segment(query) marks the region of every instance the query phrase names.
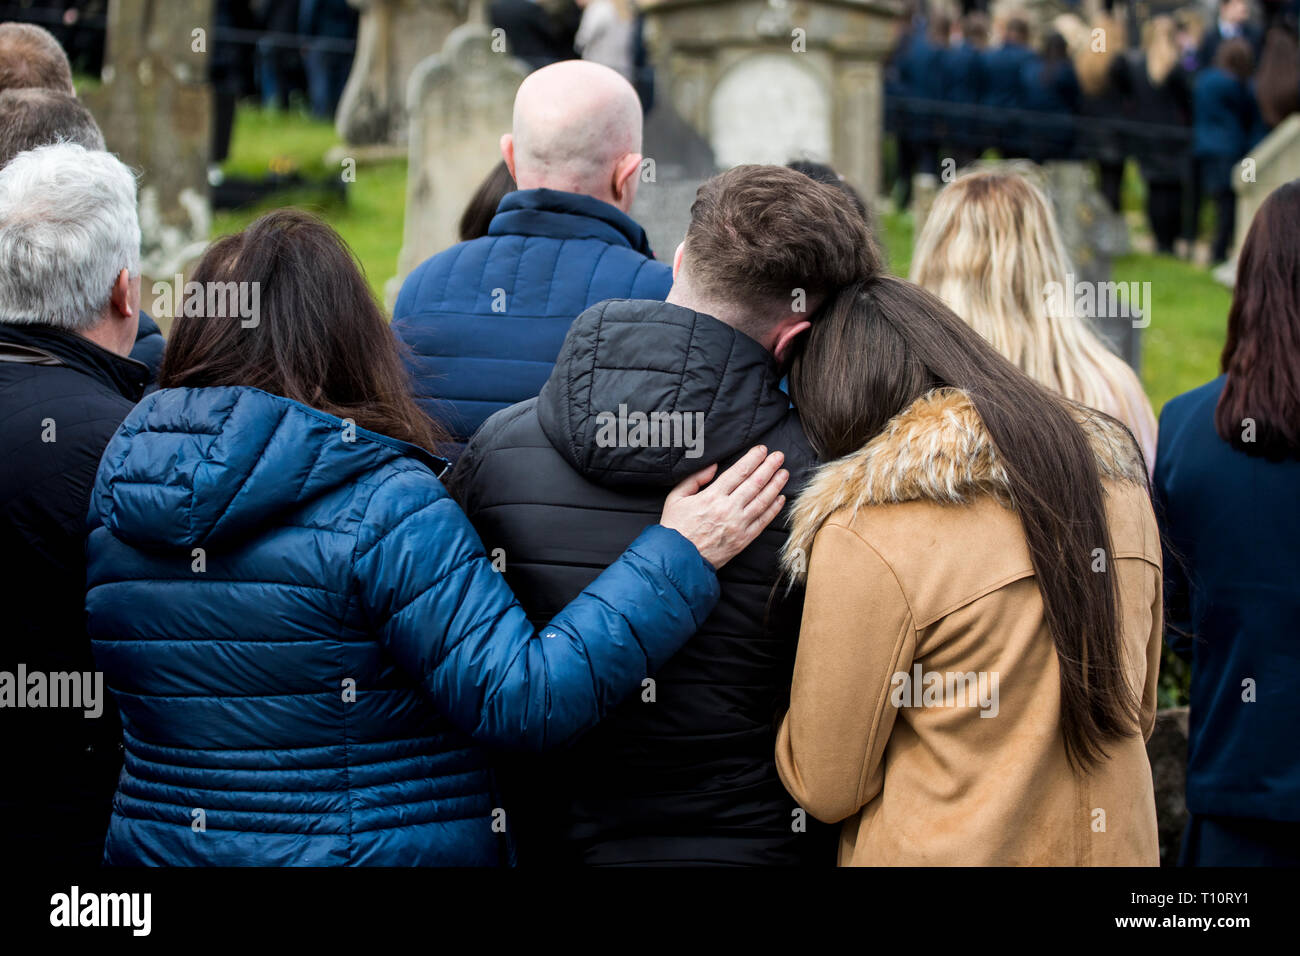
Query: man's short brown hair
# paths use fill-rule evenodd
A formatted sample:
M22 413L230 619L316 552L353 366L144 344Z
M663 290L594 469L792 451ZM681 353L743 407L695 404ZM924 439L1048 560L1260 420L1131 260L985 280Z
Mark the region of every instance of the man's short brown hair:
M7 22L0 24L0 90L34 88L57 90L70 94L74 92L71 68L67 57L56 38L43 28L25 23Z
M814 304L846 284L875 276L881 269L881 258L869 225L838 189L811 179L805 174L782 166L743 165L717 175L701 185L691 209L691 220L685 240L692 286L710 298L741 304L766 317L789 311L800 290Z
M12 89L0 91L0 169L21 152L58 142L72 142L91 150L105 150L105 143L102 133L90 111L79 100L65 92L42 89Z

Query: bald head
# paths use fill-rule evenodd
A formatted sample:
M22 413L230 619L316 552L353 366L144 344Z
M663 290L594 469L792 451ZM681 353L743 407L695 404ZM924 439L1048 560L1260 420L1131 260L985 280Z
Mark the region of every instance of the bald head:
M70 65L66 55L54 36L40 27L23 23L8 22L0 24L0 90L37 88L55 90L75 96Z
M503 155L520 189L547 188L589 195L628 210L635 193L641 159L642 113L639 98L630 83L616 71L592 62L569 59L531 73L520 86L515 99L512 132L502 138Z

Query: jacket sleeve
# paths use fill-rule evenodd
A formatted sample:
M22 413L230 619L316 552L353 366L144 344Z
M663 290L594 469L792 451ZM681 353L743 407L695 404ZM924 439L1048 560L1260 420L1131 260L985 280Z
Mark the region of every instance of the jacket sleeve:
M716 574L691 543L675 531L654 524L641 533L628 550L539 633L534 630L464 514L438 482L425 472L406 472L384 482L373 494L358 540L354 571L363 611L378 638L407 672L417 677L436 708L475 739L500 747L535 750L563 744L591 727L683 645L715 607L719 592Z
M778 733L776 752L777 771L788 792L813 816L829 824L843 820L872 800L883 786L883 753L898 714L891 697L894 674L910 670L916 646L915 629L909 608L891 569L876 552L851 529L828 524L816 536L809 563L806 597L792 684L790 706Z

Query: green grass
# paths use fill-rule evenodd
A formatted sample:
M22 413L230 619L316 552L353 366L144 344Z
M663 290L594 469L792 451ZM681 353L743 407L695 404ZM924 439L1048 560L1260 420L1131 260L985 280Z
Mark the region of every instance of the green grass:
M279 194L247 208L219 212L214 216L213 237L227 235L245 229L257 217L272 209L291 206L315 213L330 223L353 249L378 300L384 302L384 283L395 275L403 233L406 197L406 161L400 160L356 167L355 182L348 183L346 202L326 189L303 189ZM325 154L340 142L332 126L301 112L276 113L241 103L232 137L231 154L222 169L229 176L260 178L273 171L281 173L296 171L315 180L344 173L342 167L326 167Z

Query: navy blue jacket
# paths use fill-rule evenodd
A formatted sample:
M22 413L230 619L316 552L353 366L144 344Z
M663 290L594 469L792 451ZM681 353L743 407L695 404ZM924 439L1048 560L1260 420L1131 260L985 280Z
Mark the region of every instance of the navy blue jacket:
M1257 125L1257 103L1248 85L1229 73L1216 67L1210 67L1198 73L1193 85L1193 153L1199 157L1213 157L1235 162L1246 154L1253 144L1252 134Z
M1167 548L1164 565L1167 641L1173 650L1192 661L1186 805L1192 813L1300 822L1300 753L1295 744L1300 722L1300 644L1297 640L1300 596L1300 461L1272 462L1236 450L1214 430L1214 412L1226 379L1221 378L1170 401L1161 413L1154 485ZM1246 680L1254 681L1254 701L1246 701Z
M87 553L87 625L97 662L121 710L126 753L104 857L112 865L493 865L510 857L485 745L532 750L565 743L592 726L683 644L712 610L720 592L714 571L679 533L654 525L537 635L463 513L433 474L428 453L299 404L249 387L155 391L130 414L104 452L92 495Z
M919 100L942 101L946 98L940 64L944 49L931 43L923 27L918 27L910 37L904 41L896 59L897 80L893 92L898 95ZM904 124L904 132L909 138L924 141L934 140L942 121L940 112L927 112L924 107L917 106Z
M1029 48L1014 44L998 46L981 52L984 83L981 91L983 105L995 107L1025 108L1022 76L1026 65L1037 58Z
M486 236L458 244L424 262L406 278L395 306L393 326L398 337L408 348L415 393L425 410L448 429L457 445L447 451L456 458L466 441L492 413L537 395L547 379L572 320L591 305L610 298L665 299L672 283L671 268L653 260L644 230L618 208L588 196L545 189L515 191L503 198Z
M973 104L980 102L984 82L983 61L980 50L966 43L961 43L939 51L939 72L946 98L954 103Z
M1037 56L1025 61L1021 74L1023 107L1045 114L1023 131L1031 157L1038 159L1061 158L1069 154L1074 138L1072 119L1078 108L1080 97L1080 89L1074 67L1068 60L1052 63Z

